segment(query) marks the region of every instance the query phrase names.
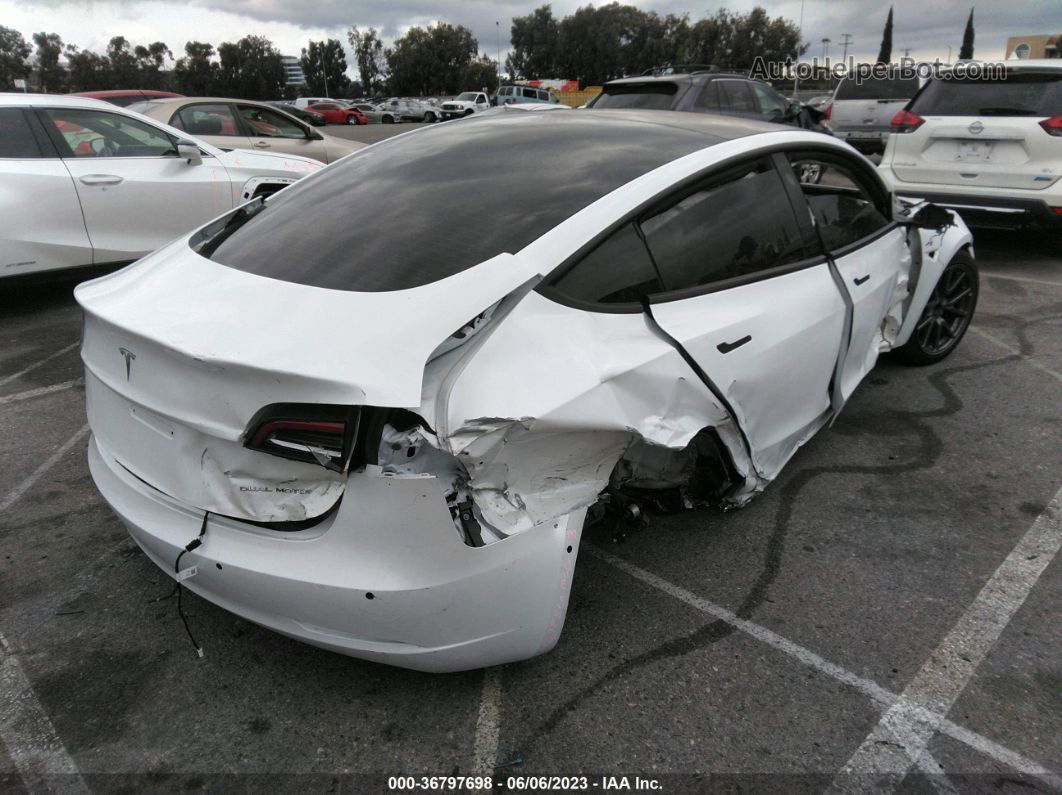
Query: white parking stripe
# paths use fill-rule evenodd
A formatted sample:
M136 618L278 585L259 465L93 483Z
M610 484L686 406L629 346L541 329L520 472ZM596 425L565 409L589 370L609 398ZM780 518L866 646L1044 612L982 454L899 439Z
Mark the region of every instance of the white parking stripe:
M0 501L0 514L4 513L13 505L52 467L76 444L88 433L90 427L86 424L79 429L75 434L56 450L43 462L24 480L20 483Z
M76 765L59 738L54 726L37 698L20 662L12 652L6 639L0 633L0 736L28 792L56 792L85 793L89 791Z
M34 398L62 391L82 385L84 381L83 377L73 380L60 383L49 386L25 391L4 396L0 396L0 405L11 403Z
M52 360L73 350L80 345L80 341L77 341L32 364L17 372L4 377L0 379L0 387L28 373Z
M485 777L493 775L498 756L498 746L500 735L501 711L501 666L484 669L484 675L479 709L474 738L472 775Z
M1012 281L1023 282L1062 288L1062 282L1010 275L990 272L980 269L980 275L984 277L995 278Z
M1061 489L984 586L978 595L905 689L898 700L884 715L838 775L837 783L852 775L860 777L870 774L879 776L878 786L886 782L897 787L939 728L939 719L947 715L953 705L1062 545L1062 493Z
M901 698L874 682L831 663L812 651L781 636L767 628L737 617L734 613L656 575L606 552L588 543L580 551L616 567L638 580L660 590L700 611L731 624L737 629L816 670L852 687L883 706L890 707ZM967 729L937 715L931 715L924 709L914 708L914 714L925 713L924 719L937 722L939 732L967 745L977 751L1026 775L1040 779L1053 788L1062 789L1062 776L1044 766Z
M1058 380L1062 383L1062 374L1044 365L1035 359L1022 353L1018 348L1012 346L1004 341L985 331L975 326L970 326L969 331L973 332L984 339L1013 354L1020 356L1023 361Z

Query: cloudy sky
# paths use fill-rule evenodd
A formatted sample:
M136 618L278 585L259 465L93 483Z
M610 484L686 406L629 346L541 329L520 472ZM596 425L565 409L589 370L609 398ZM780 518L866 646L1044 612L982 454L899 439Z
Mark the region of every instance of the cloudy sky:
M270 38L283 53L297 55L309 38L335 37L346 43L345 31L352 25L379 28L386 42L411 27L438 21L462 24L474 31L484 52L494 57L499 42L504 60L512 17L530 13L542 0L284 0L186 0L179 2L156 0L0 0L0 24L20 30L27 39L36 31L58 32L65 42L102 52L111 36L123 35L135 44L163 40L179 56L187 39L217 43L255 33ZM803 0L803 39L812 45L807 55L822 55L822 38L830 38L829 55L839 57L843 33L852 34L849 55L873 60L877 52L888 7L871 0ZM920 59L947 58L949 44L956 55L972 0L895 0L894 58L909 48L911 56ZM1012 0L982 4L975 10L976 56L981 59L1002 58L1007 36L1034 33L1062 33L1062 3L1058 0ZM689 0L627 0L641 8L662 13L688 13L693 20L722 7L745 12L757 4L797 22L801 15L802 0L728 0L714 5L694 4ZM558 19L590 0L556 0L551 4Z

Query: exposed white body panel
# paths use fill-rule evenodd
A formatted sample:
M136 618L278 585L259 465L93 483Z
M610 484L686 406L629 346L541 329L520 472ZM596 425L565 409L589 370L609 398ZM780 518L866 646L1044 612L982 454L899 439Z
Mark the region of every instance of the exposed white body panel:
M655 324L642 312L590 312L560 303L533 289L543 277L611 225L678 182L724 160L782 144L848 147L812 133L786 130L720 143L649 172L584 208L515 254L504 254L438 281L409 289L370 293L324 289L256 276L201 257L180 240L120 273L79 286L76 294L88 317L83 348L93 440L89 459L97 485L147 553L166 571L206 518L204 544L184 559L200 568L186 586L235 613L307 642L366 658L427 670L455 670L521 659L553 647L562 626L584 516L629 450L676 457L706 428L715 431L744 483L729 499L738 505L767 484L802 443L833 415L829 383L842 353L849 393L881 352L895 345L924 306L940 263L971 241L962 223L928 242L915 267L900 230L893 227L839 270L872 272L863 293L843 294L826 263L732 289L653 306ZM413 432L388 431L379 462L344 473L247 449L248 423L265 404L314 403L405 408L424 420ZM464 490L483 529L484 546L468 546L457 530L450 493ZM722 399L701 380L666 335L677 339L719 388ZM311 527L281 532L251 523L324 517ZM717 343L745 334L750 344L721 356ZM850 300L854 327L850 345L843 334Z

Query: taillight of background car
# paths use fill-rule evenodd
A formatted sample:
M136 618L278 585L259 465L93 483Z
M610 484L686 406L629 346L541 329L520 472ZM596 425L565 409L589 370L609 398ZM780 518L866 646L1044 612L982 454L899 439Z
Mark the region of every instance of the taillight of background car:
M1055 116L1039 122L1039 125L1050 135L1057 137L1062 137L1062 116Z
M827 104L824 110L824 120L828 122L831 118L832 112L832 102Z
M907 133L912 132L924 123L924 119L911 111L905 110L900 110L893 118L891 122L892 133Z

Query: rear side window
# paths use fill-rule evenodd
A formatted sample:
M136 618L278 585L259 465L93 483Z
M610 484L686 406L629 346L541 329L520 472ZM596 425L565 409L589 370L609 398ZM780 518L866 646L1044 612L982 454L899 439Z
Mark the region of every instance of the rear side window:
M702 112L719 112L721 109L720 102L718 81L713 80L705 83L701 88L699 93L694 103L694 110Z
M663 81L641 84L624 84L607 86L591 106L596 109L604 108L609 109L671 109L678 88L677 84Z
M0 108L0 158L13 159L20 159L41 158L42 154L28 121L20 108Z
M919 82L917 77L904 78L898 77L890 78L865 78L858 81L854 79L844 79L837 89L835 100L860 100L864 99L883 100L907 100L914 96L919 88Z
M230 106L222 104L199 104L184 107L171 118L170 125L193 135L212 135L233 136L241 134Z
M780 175L765 158L737 166L711 178L706 184L663 210L641 222L641 227L653 258L668 290L680 290L748 276L801 260L805 255L799 228Z
M724 109L734 113L759 113L759 109L756 105L747 81L733 80L719 80L720 88L723 99L722 103Z
M773 90L766 86L756 83L752 83L751 86L755 95L761 113L770 119L776 119L783 118L788 108L787 104L783 97Z
M910 107L913 112L923 115L958 116L1049 116L1062 115L1062 74L1032 74L1011 72L1006 79L956 80L931 80Z
M841 249L878 232L890 223L883 210L881 196L878 202L861 177L851 169L833 160L810 154L792 154L789 159L804 195L814 216L824 244L829 251Z
M610 236L559 278L553 282L553 286L564 295L584 302L609 304L638 302L643 297L661 292L663 287L647 251L633 224L628 224Z

